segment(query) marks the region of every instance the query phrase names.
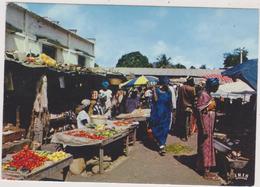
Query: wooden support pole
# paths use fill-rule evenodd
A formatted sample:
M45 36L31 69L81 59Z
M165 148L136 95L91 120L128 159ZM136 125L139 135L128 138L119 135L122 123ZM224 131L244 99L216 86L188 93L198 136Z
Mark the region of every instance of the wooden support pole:
M125 151L125 155L128 156L129 154L129 133L126 137Z
M100 174L104 173L103 163L104 155L104 148L101 144L99 148L99 172Z

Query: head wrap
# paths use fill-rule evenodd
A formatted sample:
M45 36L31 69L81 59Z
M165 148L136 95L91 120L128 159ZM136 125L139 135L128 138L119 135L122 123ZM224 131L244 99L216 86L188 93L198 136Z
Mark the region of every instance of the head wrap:
M168 85L170 81L168 77L166 76L162 76L164 77L160 77L159 80L159 84L162 85Z
M89 106L90 104L90 100L86 99L85 99L81 101L81 104L85 107Z
M219 85L219 80L216 78L209 78L208 80L207 78L206 85L206 89L210 89L215 86Z
M186 83L192 86L195 85L194 80L194 78L189 76L188 78L187 76Z
M102 84L103 89L104 88L108 88L109 84L109 82L107 81L103 81Z

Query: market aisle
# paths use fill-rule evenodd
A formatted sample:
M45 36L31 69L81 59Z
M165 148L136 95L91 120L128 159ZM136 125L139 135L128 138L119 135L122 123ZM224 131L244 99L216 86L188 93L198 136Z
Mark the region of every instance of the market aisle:
M220 185L220 182L207 181L197 174L194 170L187 166L188 164L184 164L177 160L178 159L171 154L167 154L165 157L161 157L157 152L150 149L145 146L138 141L135 146L131 150L130 154L128 158L123 160L120 164L111 170L101 175L96 175L87 177L77 176L69 176L68 181L110 182L135 183L146 183L169 184L183 184ZM196 137L195 135L186 143L182 143L193 147L192 155L196 152ZM175 142L180 142L176 137L169 136L168 140L168 144ZM184 157L184 161L185 163L185 158L189 160L193 156L189 157Z

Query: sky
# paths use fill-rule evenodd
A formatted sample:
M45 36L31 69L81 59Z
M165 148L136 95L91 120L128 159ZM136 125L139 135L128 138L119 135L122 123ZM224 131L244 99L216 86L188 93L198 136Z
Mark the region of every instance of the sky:
M137 6L90 5L57 4L29 3L22 3L23 7L41 16L48 17L53 20L58 21L61 26L67 29L77 29L77 34L85 38L96 38L95 55L97 64L104 67L114 67L121 56L130 52L139 51L144 55L148 57L150 63L155 62L157 57L162 54L166 54L167 57L171 57L172 64L181 63L187 67L194 66L197 68L204 64L210 69L223 67L224 53L231 52L236 48L245 47L248 51L248 59L258 58L258 36L259 20L258 11L254 9L197 8L175 7L159 7Z

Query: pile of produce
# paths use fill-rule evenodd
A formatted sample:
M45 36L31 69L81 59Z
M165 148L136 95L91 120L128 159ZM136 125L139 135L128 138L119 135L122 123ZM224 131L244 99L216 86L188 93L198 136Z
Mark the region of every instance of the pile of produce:
M119 132L114 129L104 129L106 130L101 130L96 132L95 134L99 136L102 136L108 138L112 137Z
M22 150L13 155L12 154L11 160L3 164L3 168L4 170L15 171L20 170L18 171L25 172L29 172L36 168L44 165L45 161L52 161L56 162L64 159L68 157L68 154L62 151L54 152L45 151L37 150L36 151L30 150L28 146L25 146Z
M40 156L48 157L47 158L48 160L56 162L64 159L68 157L68 154L62 151L52 152L54 153L47 151L36 151L36 153Z
M4 169L12 170L15 171L19 169L24 170L28 170L30 171L44 164L44 163L47 159L47 157L45 156L41 156L34 152L35 151L30 150L28 146L25 146L23 149L12 156L12 161L8 163L4 166Z
M119 121L115 121L112 123L116 126L127 126L131 124L131 122L124 120L117 120Z
M100 124L90 124L86 127L93 129L97 131L104 130L106 129L106 125Z
M80 137L96 140L102 140L106 138L103 136L92 133L87 132L83 130L74 130L76 131L71 131L64 133L67 135L78 137Z

